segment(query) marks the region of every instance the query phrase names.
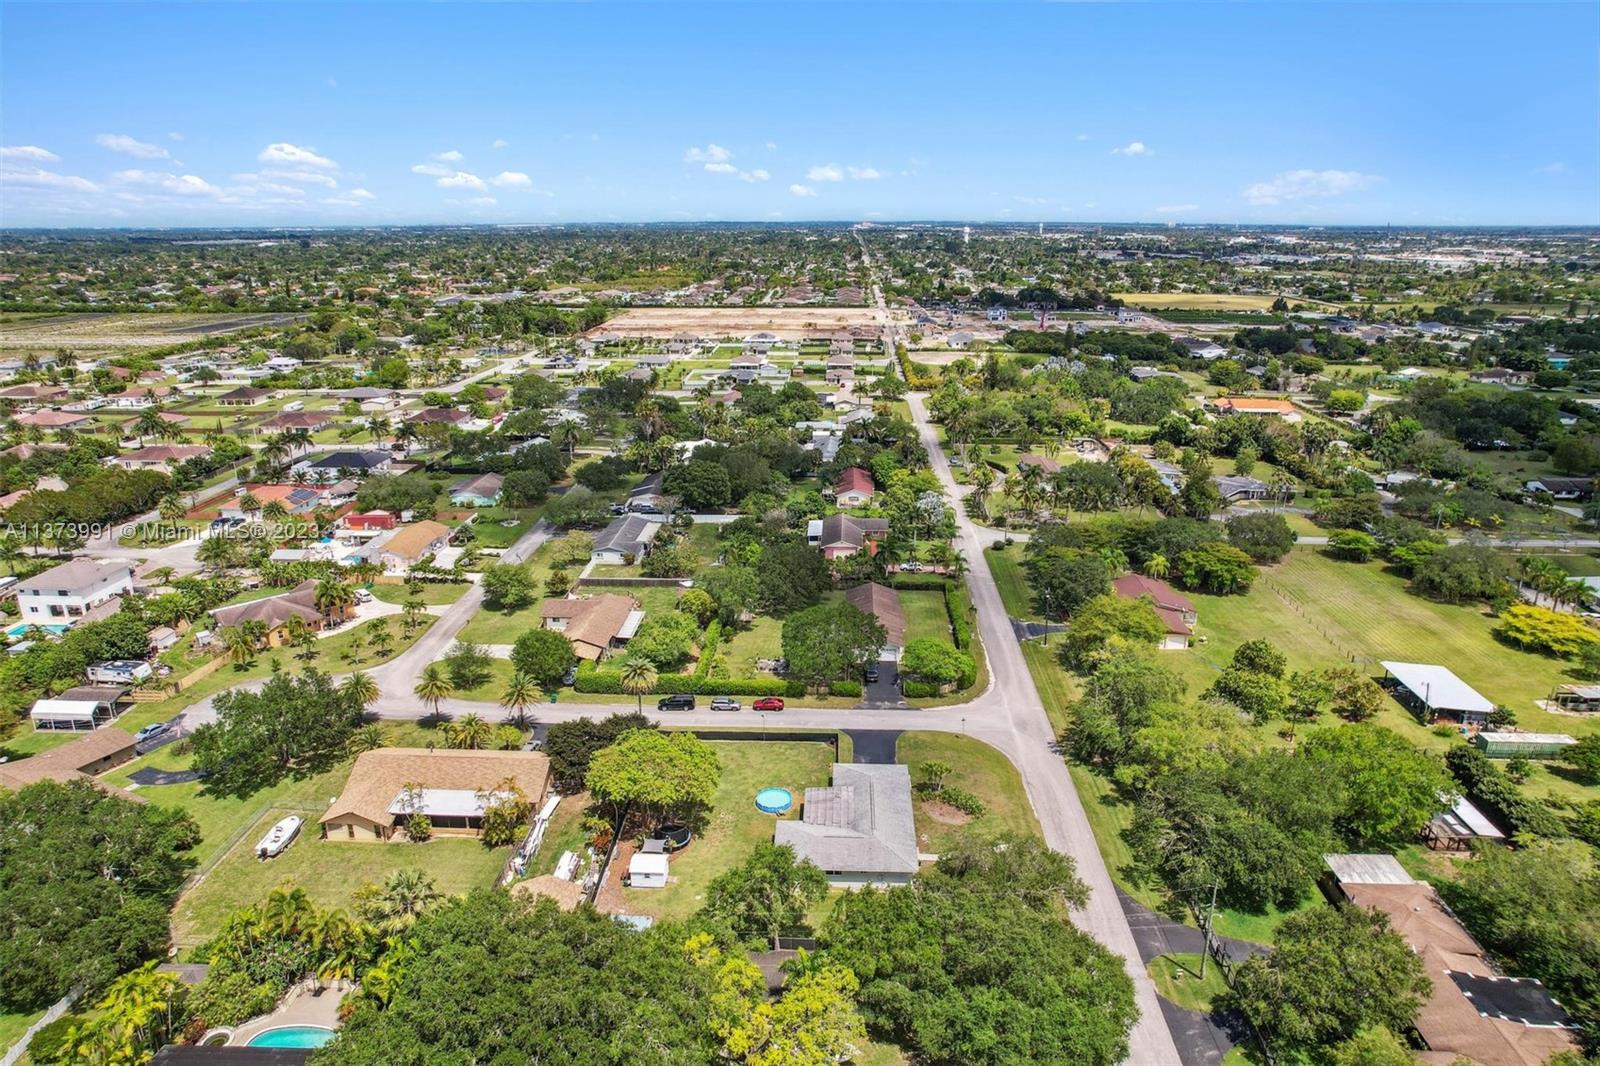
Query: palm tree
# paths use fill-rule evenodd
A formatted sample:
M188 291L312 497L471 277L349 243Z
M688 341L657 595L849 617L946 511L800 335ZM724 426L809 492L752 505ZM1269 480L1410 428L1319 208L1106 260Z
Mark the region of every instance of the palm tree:
M420 917L443 901L444 897L436 888L432 878L419 869L399 869L390 874L379 891L372 896L364 909L367 917L379 931L387 936L396 936L406 933Z
M260 922L268 930L286 936L293 936L299 933L314 914L314 906L301 888L290 885L284 885L271 890L260 910Z
M344 615L355 603L355 592L342 581L336 578L323 578L316 586L313 597L314 604L328 622L332 623L335 615Z
M653 689L658 679L657 668L653 662L641 656L632 656L623 663L620 672L620 686L625 693L637 695L638 709L642 714L642 696Z
M393 646L393 636L389 628L389 623L387 617L379 617L369 624L369 636L372 647L380 658L386 657Z
M447 739L452 747L471 750L476 750L486 747L491 741L493 734L493 726L475 713L469 712L459 720L446 727Z
M1159 580L1165 578L1169 572L1169 563L1166 557L1160 553L1153 553L1145 562L1142 569L1145 576Z
M158 504L158 515L164 522L175 524L185 516L187 510L178 494L174 493L169 493L162 496Z
M368 724L360 727L353 733L349 742L349 750L354 754L359 754L367 751L371 751L383 746L384 740L381 728L375 724Z
M440 705L444 699L449 698L454 692L453 686L438 663L429 663L413 690L415 696L427 703L432 705L434 718L440 715Z
M239 498L238 505L239 509L247 515L254 516L261 512L263 505L258 497L253 492L247 491Z
M369 674L357 671L348 676L341 686L341 690L352 703L363 710L377 700L380 694L379 687Z
M233 563L236 557L235 542L227 536L219 534L207 537L200 544L195 555L198 562L218 572L228 569Z
M512 719L520 727L525 724L527 706L538 700L540 693L540 687L534 679L521 671L514 673L499 701L502 707L514 712Z
M253 662L256 657L257 647L254 639L241 625L222 629L220 635L231 662L237 667L241 669Z

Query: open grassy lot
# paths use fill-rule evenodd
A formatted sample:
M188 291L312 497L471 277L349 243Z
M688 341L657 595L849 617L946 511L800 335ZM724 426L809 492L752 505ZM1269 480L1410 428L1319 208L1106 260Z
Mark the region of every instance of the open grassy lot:
M743 678L762 676L756 668L756 659L775 658L781 655L781 639L782 621L768 616L758 616L752 623L732 633L731 638L724 645L723 652L726 658L731 676Z
M535 601L532 605L513 611L498 611L482 607L460 632L458 639L464 642L498 644L512 644L524 631L540 627L541 601Z
M1214 998L1226 991L1227 985L1218 966L1213 963L1205 967L1205 976L1201 978L1202 956L1197 954L1162 955L1147 964L1147 969L1156 986L1157 993L1182 1008L1209 1013Z
M306 316L298 314L272 313L162 313L158 314L77 313L26 318L18 321L19 316L9 316L6 322L0 324L0 348L51 348L67 344L77 348L116 347L156 347L200 340L208 336L264 326L285 326Z
M0 1052L4 1052L19 1040L31 1025L44 1015L43 1010L33 1013L23 1014L0 1013Z
M1043 617L1034 610L1028 588L1026 572L1022 569L1023 549L1020 545L1005 549L985 551L984 558L994 579L1008 615L1019 620L1037 620Z
M530 529L539 516L540 509L517 509L502 507L479 508L472 524L472 544L484 548L507 548Z
M763 786L787 787L798 799L805 788L828 784L833 754L830 746L820 743L803 742L711 741L721 763L722 776L707 826L689 847L671 857L671 881L666 889L622 889L629 912L647 914L662 919L682 919L701 907L706 887L719 874L743 861L756 844L771 839L774 817L757 811L753 797ZM799 802L786 817L799 817Z
M967 736L927 731L908 731L899 737L896 760L910 767L914 783L920 778L916 767L928 760L942 761L954 768L943 784L963 788L981 799L988 810L973 820L941 804L919 797L914 801L919 848L936 854L957 835L968 830L985 834L1014 833L1039 837L1042 833L1015 767L997 749Z
M464 582L423 582L420 587L417 596L425 606L454 604L470 586ZM372 585L370 590L375 598L384 602L402 605L414 598L405 584L380 584Z
M931 639L947 642L951 639L949 620L942 593L929 590L898 590L897 594L906 617L906 640Z

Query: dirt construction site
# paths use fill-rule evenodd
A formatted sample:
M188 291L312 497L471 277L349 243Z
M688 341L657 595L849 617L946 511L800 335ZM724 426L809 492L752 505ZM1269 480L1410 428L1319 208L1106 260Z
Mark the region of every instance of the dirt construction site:
M768 332L788 341L809 335L862 328L878 328L881 324L880 312L867 307L801 308L678 308L656 307L629 310L608 320L590 334L613 334L625 337L669 337L680 332L708 338L736 338L758 332Z

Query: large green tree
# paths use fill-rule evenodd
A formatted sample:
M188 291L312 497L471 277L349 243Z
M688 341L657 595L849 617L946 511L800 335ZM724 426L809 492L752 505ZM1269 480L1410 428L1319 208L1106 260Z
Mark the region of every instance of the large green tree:
M329 675L309 668L297 676L275 672L256 693L242 688L223 692L213 699L218 720L201 726L193 735L194 768L204 774L206 792L216 795L244 797L291 776L301 777L326 771L346 755L350 739L360 722L363 709L352 692L334 684Z
M41 782L12 793L0 789L0 1011L29 1012L45 1007L77 983L96 993L121 971L165 952L168 941L168 910L194 863L189 853L201 838L197 824L182 810L135 802L103 792L86 780L66 783Z
M511 658L517 672L548 688L554 687L577 660L570 641L559 632L545 629L531 629L519 635L513 646Z
M779 936L806 936L812 931L806 921L807 911L826 896L828 884L824 872L809 860L798 859L790 846L761 841L744 862L713 879L706 891L703 913L731 929L737 935L758 944L765 942L776 948Z
M873 616L843 600L798 611L784 621L781 638L783 653L788 665L788 676L814 689L822 687L831 681L858 677L865 667L879 658L887 638L883 625Z
M690 822L701 818L711 803L721 779L721 768L714 749L690 732L664 732L655 729L625 732L612 744L592 755L584 780L594 800L620 810L627 807L649 825L669 816Z
M1413 840L1426 822L1436 813L1448 806L1448 800L1457 790L1442 761L1387 728L1361 725L1326 728L1311 735L1302 746L1301 756L1321 768L1327 776L1338 784L1341 800L1334 826L1349 847L1367 850L1387 845L1400 846Z

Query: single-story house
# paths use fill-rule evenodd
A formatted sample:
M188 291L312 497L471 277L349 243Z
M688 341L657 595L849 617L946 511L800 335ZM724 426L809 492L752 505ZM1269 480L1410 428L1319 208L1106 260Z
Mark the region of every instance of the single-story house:
M1391 855L1328 855L1330 894L1338 902L1382 912L1421 962L1433 988L1410 1026L1426 1049L1420 1060L1430 1064L1465 1060L1485 1066L1539 1066L1561 1052L1575 1051L1577 1026L1537 979L1504 976L1429 884L1413 880Z
M665 513L673 504L673 499L663 492L664 476L663 472L656 472L646 477L630 491L626 504L627 511L639 513Z
M351 449L331 452L321 456L295 464L295 469L302 469L312 476L320 479L331 480L348 476L365 477L386 472L393 463L392 453L385 449Z
M1228 350L1223 346L1213 341L1194 337L1182 336L1175 338L1176 343L1182 347L1189 356L1209 361L1215 360L1226 356Z
M1054 475L1061 469L1060 464L1055 460L1048 457L1031 453L1020 455L1017 461L1019 471L1025 468L1036 467L1046 476Z
M225 406L254 406L265 401L274 395L274 390L250 386L241 386L215 397L215 403Z
M38 410L17 415L15 420L18 425L50 430L87 428L94 423L92 417L84 413L52 410Z
M1493 367L1469 373L1469 377L1473 382L1507 385L1525 385L1533 380L1533 372L1501 367Z
M1263 417L1276 417L1291 423L1302 421L1302 414L1291 401L1286 400L1250 397L1220 397L1213 402L1216 410L1223 415L1239 414Z
M431 520L422 520L398 528L379 547L379 558L384 569L391 574L404 574L424 558L435 555L448 545L453 535L453 530L439 522Z
M454 506L488 507L496 505L500 501L504 476L498 473L485 473L454 483L450 489L450 499Z
M851 556L863 550L875 555L879 543L889 531L889 521L883 518L860 518L844 514L835 514L823 519L809 521L807 528L808 543L822 551L825 558L831 559Z
M880 654L880 659L897 662L905 645L907 625L905 613L898 594L894 589L872 582L868 582L849 589L845 592L845 600L863 612L876 618L884 628L886 635L886 642Z
M1558 500L1588 500L1593 494L1595 481L1591 478L1546 476L1524 482L1524 492L1544 492Z
M150 385L140 385L131 387L105 397L111 406L120 409L141 409L152 406L169 397L174 392L170 386Z
M1585 685L1563 684L1558 687L1552 701L1557 709L1570 713L1587 713L1600 712L1600 685Z
M594 661L604 659L611 651L621 649L637 631L646 614L632 597L620 595L598 595L578 598L547 598L540 607L543 628L562 633L568 639L579 658Z
M93 730L110 722L115 718L129 690L126 686L84 685L68 689L52 697L37 699L30 710L30 718L36 731L70 731Z
M645 515L629 514L617 518L610 523L596 536L591 555L592 561L604 565L627 565L642 558L649 550L660 530L662 524Z
M218 608L210 612L215 629L232 628L251 621L261 622L267 629L259 645L266 648L282 646L289 638L291 618L299 617L311 631L319 631L326 626L340 624L352 616L349 608L334 607L325 611L316 604L317 580L308 579L287 592L235 605Z
M806 789L799 820L780 820L775 824L774 843L791 846L798 858L812 861L823 870L832 888L880 887L908 883L921 865L914 821L909 768L902 764L835 764L832 768L832 786Z
M875 485L869 472L858 467L848 467L840 473L833 487L835 502L842 507L860 507L870 503L875 493Z
M404 402L404 397L395 391L383 388L363 386L344 390L336 394L340 399L357 401L363 411L374 412L391 410Z
M186 460L211 453L211 447L199 445L151 445L113 458L111 462L128 470L156 470L169 471Z
M396 529L397 519L393 513L382 510L352 513L345 516L342 521L345 528L356 531L373 532Z
M61 564L16 584L16 591L21 623L42 626L69 626L82 619L93 610L133 590L133 576L131 568L125 564L104 562L80 557Z
M413 815L426 815L436 835L476 835L481 829L484 812L507 793L512 784L534 811L540 807L549 788L549 758L538 752L394 748L381 748L359 754L342 793L319 820L326 840L387 841L405 838L403 830Z
M243 507L246 496L252 497L264 509L268 504L279 503L290 515L307 514L315 510L323 496L321 489L312 485L278 484L251 484L243 487L243 491L237 491L233 498L219 507L218 512L221 517L232 520L248 520L256 516Z
M52 402L68 395L69 390L64 387L34 384L19 384L0 389L0 400L9 401L15 408L28 409Z
M0 788L17 790L41 781L65 782L77 779L93 779L99 775L133 758L136 754L134 736L125 730L112 727L95 730L62 745L30 757L0 763ZM94 782L101 790L143 803L142 797L107 784Z
M1197 621L1197 610L1194 604L1164 581L1137 574L1128 574L1113 580L1112 585L1113 592L1120 597L1132 599L1146 598L1151 601L1166 630L1161 646L1162 650L1181 650L1187 648Z
M1271 493L1270 487L1267 483L1246 475L1224 475L1213 478L1223 500L1231 503L1243 500L1255 500L1266 499Z
M471 412L461 408L440 407L425 409L409 417L406 422L415 425L440 424L459 426L471 420L472 416Z
M269 431L287 431L302 430L309 433L315 433L333 424L334 413L326 411L292 411L279 414L262 422L260 428Z
M1383 660L1380 664L1394 681L1396 689L1402 700L1421 712L1430 723L1442 715L1454 719L1465 725L1485 726L1495 705L1477 692L1444 666Z

